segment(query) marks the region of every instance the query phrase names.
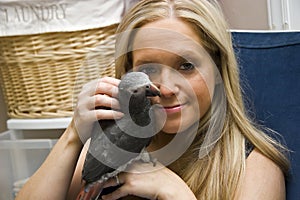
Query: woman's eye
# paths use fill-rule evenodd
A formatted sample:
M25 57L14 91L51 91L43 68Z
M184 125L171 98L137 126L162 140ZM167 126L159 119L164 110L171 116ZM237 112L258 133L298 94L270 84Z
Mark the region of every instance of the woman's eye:
M156 74L158 71L158 70L157 66L151 65L144 65L146 66L141 66L138 71L142 72L148 75Z
M195 68L194 64L190 63L191 62L187 62L182 64L181 65L179 69L181 70L188 71L194 70L193 69Z

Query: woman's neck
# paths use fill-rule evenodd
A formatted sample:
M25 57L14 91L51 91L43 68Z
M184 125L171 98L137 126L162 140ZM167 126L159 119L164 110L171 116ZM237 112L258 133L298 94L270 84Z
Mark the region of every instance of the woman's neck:
M175 134L169 134L162 132L160 132L154 136L151 142L147 148L147 149L149 152L158 150L162 148L170 142L175 136Z

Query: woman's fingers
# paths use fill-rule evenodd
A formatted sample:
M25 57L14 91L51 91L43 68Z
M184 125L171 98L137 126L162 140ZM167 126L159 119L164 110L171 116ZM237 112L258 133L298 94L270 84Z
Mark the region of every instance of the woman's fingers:
M101 107L111 108L117 110L120 108L119 103L120 102L116 99L106 95L99 94L91 97L86 97L83 99L79 100L76 107L77 109L86 110L92 110L98 107L98 108Z
M81 91L80 95L85 96L92 96L96 94L105 94L113 97L117 97L118 91L118 85L120 82L120 80L113 78L109 77L105 77L100 79L94 80L84 85Z
M157 186L157 183L150 183L156 177L157 169L151 164L148 166L153 169L151 170L140 170L143 168L147 165L149 165L146 163L140 163L136 164L132 164L132 168L127 172L122 172L117 175L117 177L113 177L106 181L103 187L103 188L112 187L116 186L121 185L118 189L106 195L102 196L102 199L109 200L113 200L130 195L132 195L149 199L155 199L157 192L155 188L153 185ZM134 168L136 168L136 170L131 170Z
M119 173L118 175L107 180L104 185L103 188L112 187L116 186L121 185L124 183L124 173Z
M105 80L101 79L102 80L97 83L96 89L94 94L106 94L113 97L117 97L118 93L118 85L114 85L116 84L116 81L109 82L105 82Z
M125 197L134 193L134 191L131 191L130 188L126 188L126 186L122 186L124 187L121 187L116 190L112 193L105 195L102 196L102 199L105 200L116 200L122 198L120 197Z
M100 110L95 110L91 112L94 112L94 116L95 116L97 120L114 119L119 119L123 117L125 115L121 112L120 112L112 110L98 109Z
M142 177L144 176L142 174L138 175L137 176L129 173L121 173L118 175L119 183L117 182L115 177L114 177L110 179L105 183L104 188L116 186L121 185L121 187L120 187L111 193L102 196L102 200L116 200L129 195L132 195L149 199L157 199L157 194L158 192L151 186L151 182L149 185L148 183L152 181L146 178L149 176Z
M121 173L114 177L113 177L107 180L104 185L103 188L112 187L120 185L122 185L124 186L118 188L118 189L111 193L106 195L103 195L102 198L103 200L107 199L111 200L114 199L118 199L122 197L128 196L129 195L133 193L130 193L131 188L126 185L123 185L125 183L126 175L126 173Z
M120 112L112 110L98 109L100 110L94 110L88 111L84 113L81 113L79 117L79 115L75 116L78 117L75 119L79 120L79 118L81 119L82 123L76 125L81 125L86 126L96 121L101 120L118 119L122 118L125 115L121 112Z
M114 109L118 109L120 108L119 103L120 102L116 99L107 95L99 94L95 95L94 95L90 101L88 106L90 110L91 109L99 107L105 107Z
M121 184L119 188L111 193L102 196L102 199L109 200L113 200L130 195L131 195L148 199L164 199L166 196L169 199L174 199L174 194L177 198L175 199L196 199L194 195L190 189L186 184L179 176L169 169L165 167L159 163L155 166L151 163L136 162L131 165L129 171L120 173L118 176L118 182L116 178L111 178L104 184L104 188L114 186Z
M124 116L122 113L118 111L119 107L119 103L116 98L118 95L118 87L120 80L114 78L108 77L103 78L91 81L83 86L78 96L76 107L74 110L74 123L77 130L78 134L83 141L90 137L94 122L98 120L114 119L118 119Z
M94 119L93 121L101 119L113 119L115 114L117 118L121 115L118 111L112 112L114 111L106 111L110 109L117 110L120 108L119 103L116 97L118 93L118 85L120 80L113 78L109 77L105 77L97 80L92 81L86 84L82 89L79 95L76 108L76 112L78 112L79 116L82 116L87 119ZM94 110L98 111L92 112ZM100 115L103 114L103 116Z

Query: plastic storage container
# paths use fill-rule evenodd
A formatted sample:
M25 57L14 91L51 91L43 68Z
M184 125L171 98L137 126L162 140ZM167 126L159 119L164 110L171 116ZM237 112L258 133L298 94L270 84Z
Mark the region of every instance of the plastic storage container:
M10 131L8 131L0 134L0 200L13 200L15 196L19 190L29 177L35 172L45 159L56 142L56 139L32 139L12 140L12 135Z

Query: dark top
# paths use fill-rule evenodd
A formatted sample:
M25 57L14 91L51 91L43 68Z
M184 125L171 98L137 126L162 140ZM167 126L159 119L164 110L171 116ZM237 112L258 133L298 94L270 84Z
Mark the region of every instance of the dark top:
M248 157L253 150L254 149L254 145L247 139L245 141L245 151L246 159Z

